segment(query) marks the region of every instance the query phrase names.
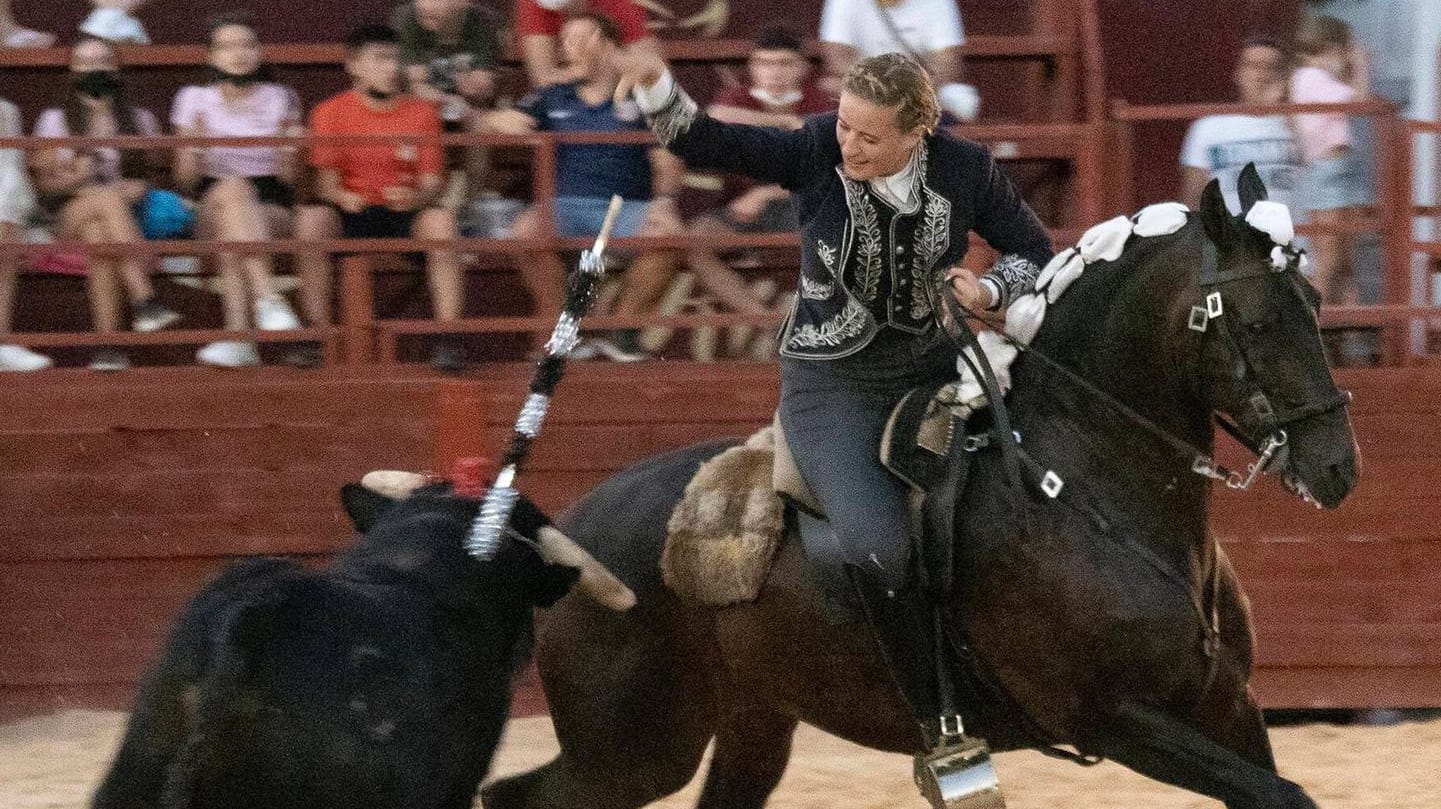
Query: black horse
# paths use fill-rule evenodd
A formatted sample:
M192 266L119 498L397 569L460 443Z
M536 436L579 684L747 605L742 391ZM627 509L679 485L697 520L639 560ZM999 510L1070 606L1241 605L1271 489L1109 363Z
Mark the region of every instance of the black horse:
M1010 485L999 452L978 452L954 516L955 588L947 611L995 688L993 698L965 706L969 730L1000 750L1068 743L1084 754L1113 759L1147 776L1220 799L1230 808L1315 806L1298 786L1278 776L1263 719L1248 690L1253 638L1247 605L1227 559L1206 531L1211 479L1193 472L1194 456L1178 451L1185 442L1210 452L1214 416L1224 416L1254 449L1286 439L1269 464L1294 493L1333 508L1350 492L1357 475L1357 453L1343 398L1331 379L1318 335L1315 290L1291 266L1273 267L1271 239L1227 211L1214 181L1197 212L1173 235L1131 239L1119 260L1092 264L1053 307L1032 346L1054 362L1023 353L1012 368L1011 412L1026 453L1066 482L1055 500L1030 485ZM726 608L699 607L666 590L657 567L669 515L696 467L726 446L714 443L657 456L614 476L576 505L566 530L637 591L639 607L620 615L568 597L538 622L537 659L563 752L543 768L495 783L482 792L486 809L525 807L638 807L681 788L694 775L708 741L717 743L699 806L732 809L762 806L786 767L794 727L800 720L868 747L913 752L912 722L862 625L832 621L793 536L785 542L756 601ZM1247 210L1266 193L1252 170L1240 183Z

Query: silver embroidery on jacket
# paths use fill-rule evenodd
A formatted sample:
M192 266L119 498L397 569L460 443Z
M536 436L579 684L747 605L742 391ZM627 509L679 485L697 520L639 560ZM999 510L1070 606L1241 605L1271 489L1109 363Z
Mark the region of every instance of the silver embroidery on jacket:
M841 312L817 326L803 325L794 328L787 342L789 348L803 348L832 347L840 345L847 340L859 335L864 331L869 315L868 310L853 297L847 295L847 303Z
M844 177L847 201L857 238L855 250L856 262L855 276L857 285L856 294L868 305L874 303L877 298L883 267L882 258L884 251L876 210L862 184Z
M698 106L677 84L673 89L672 93L660 110L647 116L647 121L651 129L661 143L668 146L680 135L688 131L697 116Z
M998 308L1006 306L1015 298L1033 291L1035 282L1041 270L1033 261L1016 254L1007 254L999 257L987 271L984 277L991 277L998 281L1001 292L1001 300Z
M834 294L836 273L836 249L821 239L816 239L816 252L832 280L828 282L819 281L808 278L802 272L801 279L801 296L806 299L817 300L824 300L829 298Z
M945 252L950 242L951 203L940 195L926 188L924 194L926 200L922 214L922 220L916 230L914 244L913 261L910 273L912 284L911 317L918 320L931 314L931 295L941 268L933 266Z

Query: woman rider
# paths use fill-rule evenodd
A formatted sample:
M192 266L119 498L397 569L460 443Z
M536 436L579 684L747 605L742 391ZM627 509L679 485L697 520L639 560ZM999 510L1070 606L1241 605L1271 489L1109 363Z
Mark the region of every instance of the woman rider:
M880 466L878 450L885 422L892 407L909 388L956 378L956 350L936 323L946 286L966 308L996 310L1028 290L1053 252L1047 232L982 146L938 131L939 103L927 72L909 56L893 53L861 60L845 76L837 112L813 116L797 131L719 123L700 111L658 60L637 54L629 58L620 92L631 88L659 139L692 167L728 170L784 186L793 193L801 225L801 273L799 295L782 332L780 422L802 477L820 501L844 550L851 575L881 647L922 728L921 739L928 749L937 746L933 606L911 576L906 485ZM1004 257L981 278L959 267L973 229Z

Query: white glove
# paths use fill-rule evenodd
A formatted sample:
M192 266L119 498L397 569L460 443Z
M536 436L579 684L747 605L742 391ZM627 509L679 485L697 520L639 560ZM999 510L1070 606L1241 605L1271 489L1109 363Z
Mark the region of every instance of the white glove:
M943 108L964 121L972 121L978 116L980 103L979 95L974 86L962 83L948 83L941 87L938 94L940 103Z

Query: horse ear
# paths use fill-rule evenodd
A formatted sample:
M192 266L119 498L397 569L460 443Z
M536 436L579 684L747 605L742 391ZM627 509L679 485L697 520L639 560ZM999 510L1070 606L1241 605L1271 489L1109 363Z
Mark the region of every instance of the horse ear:
M1256 202L1268 199L1268 193L1254 163L1248 163L1239 175L1237 191L1243 214L1248 213Z
M1202 194L1199 213L1204 230L1213 243L1219 247L1232 243L1235 226L1232 215L1226 205L1219 183L1216 179L1212 179L1205 187Z

